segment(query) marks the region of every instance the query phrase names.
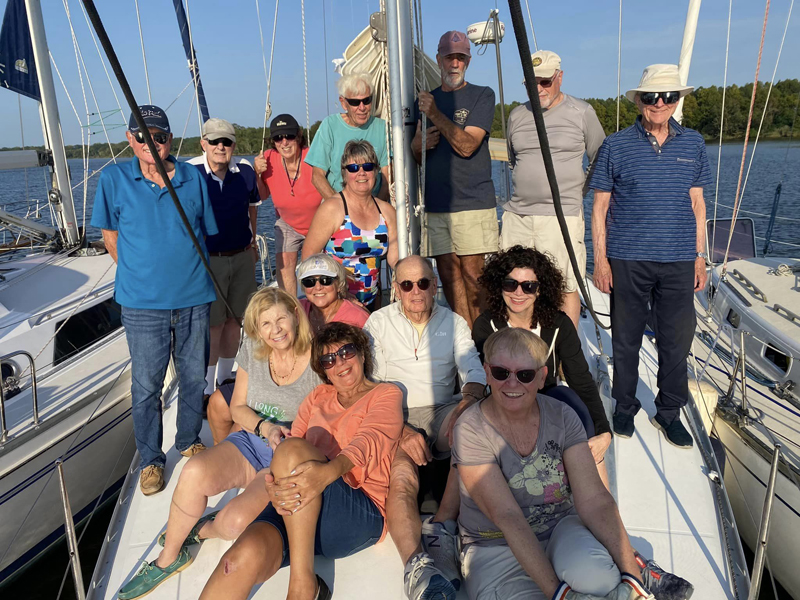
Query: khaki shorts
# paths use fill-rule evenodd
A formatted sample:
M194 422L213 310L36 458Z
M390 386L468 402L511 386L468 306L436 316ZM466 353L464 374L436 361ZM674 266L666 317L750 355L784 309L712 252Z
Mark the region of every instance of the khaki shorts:
M498 232L497 213L495 208L449 213L427 213L427 241L426 256L433 257L453 253L460 256L475 255L498 252Z
M504 250L518 244L550 255L565 278L565 284L567 292L577 291L578 287L558 221L556 216L517 215L511 212L504 212L502 217L501 246ZM585 277L586 268L585 223L583 215L575 216L565 216L575 253L580 269L580 277Z
M454 399L453 403L442 404L426 407L416 407L408 408L405 420L408 425L423 435L426 439L428 445L435 459L439 460L450 456L450 452L437 451L436 444L443 425L448 416L458 403L460 399Z
M242 319L250 297L257 289L255 277L255 260L254 253L248 249L231 256L210 256L210 265L221 290L235 314L231 314L222 299L218 298L212 303L210 313L210 327L223 325L228 318L233 317Z
M294 229L286 222L279 218L275 223L274 229L275 239L275 249L276 253L296 253L301 250L305 237Z

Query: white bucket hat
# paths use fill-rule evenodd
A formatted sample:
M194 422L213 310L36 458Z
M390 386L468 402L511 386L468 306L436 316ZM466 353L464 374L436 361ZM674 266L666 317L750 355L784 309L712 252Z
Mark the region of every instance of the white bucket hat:
M680 92L680 96L684 97L693 91L693 86L682 85L677 65L671 64L656 64L646 67L643 73L638 87L627 91L625 96L634 103L636 94L640 92L663 92L676 91Z

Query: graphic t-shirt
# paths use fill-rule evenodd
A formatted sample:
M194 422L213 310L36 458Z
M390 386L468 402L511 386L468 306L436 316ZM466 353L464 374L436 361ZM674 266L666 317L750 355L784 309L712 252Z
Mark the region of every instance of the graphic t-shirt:
M498 464L516 501L522 510L533 532L541 542L549 539L552 530L564 516L575 513L572 494L563 462L563 453L572 446L587 440L585 430L574 410L567 405L540 393L537 397L540 411L540 423L536 446L530 455L521 457L485 417L481 409L483 400L465 411L456 423L454 431L455 441L452 451L452 464L469 466ZM506 543L503 533L480 509L460 481L461 506L458 522L463 544L493 545Z
M236 358L239 367L247 373L248 379L246 404L267 421L289 427L296 416L298 408L302 402L321 381L309 364L297 380L290 384L278 386L274 381L270 373L268 359L260 360L254 357L255 343L249 338L245 337Z

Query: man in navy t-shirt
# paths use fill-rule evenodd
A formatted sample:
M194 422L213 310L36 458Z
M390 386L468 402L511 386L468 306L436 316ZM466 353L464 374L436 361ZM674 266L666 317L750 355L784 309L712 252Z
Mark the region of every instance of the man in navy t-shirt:
M495 112L495 96L491 88L473 85L465 81L465 72L470 62L470 44L465 34L457 31L444 33L439 42L437 60L441 73L441 86L429 93L424 91L419 92L417 115L417 132L412 142L412 150L418 162L422 160L421 112L427 115L425 195L427 230L426 255L435 258L447 301L455 312L464 318L470 326L480 313L477 278L482 274L485 254L498 251L498 229L495 192L491 174L491 161L487 142Z

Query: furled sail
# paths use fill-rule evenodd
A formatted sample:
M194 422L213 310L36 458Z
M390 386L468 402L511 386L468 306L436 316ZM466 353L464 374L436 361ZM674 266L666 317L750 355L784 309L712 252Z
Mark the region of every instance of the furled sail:
M0 34L0 85L18 93L38 101L41 99L34 58L27 15L24 0L8 0Z
M193 50L190 38L189 26L182 0L173 0L174 7L187 60L190 66L191 75L195 79L198 103L203 123L209 119L209 112L204 93L199 73L199 66L197 62L197 54Z

